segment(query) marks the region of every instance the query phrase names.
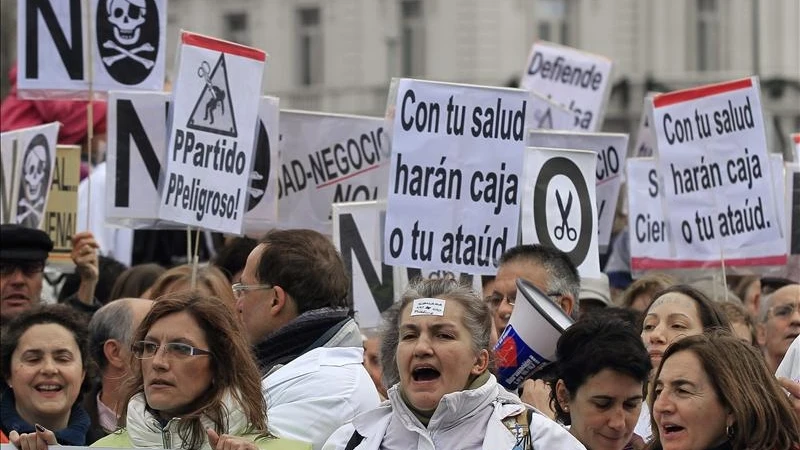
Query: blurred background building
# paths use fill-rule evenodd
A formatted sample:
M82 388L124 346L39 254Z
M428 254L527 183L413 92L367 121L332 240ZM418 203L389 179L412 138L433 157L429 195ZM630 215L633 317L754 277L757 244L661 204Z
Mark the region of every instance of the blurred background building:
M761 77L762 93L771 150L789 152L788 134L800 128L800 0L334 0L168 0L168 63L174 60L179 29L186 29L262 48L269 53L265 82L266 93L281 97L281 107L383 116L386 104L389 81L393 76L490 85L514 85L522 73L532 41L542 38L607 56L615 63L614 82L604 130L636 132L644 94L648 91L666 91L757 74ZM7 71L15 53L15 0L2 0L2 69L4 94L7 88Z

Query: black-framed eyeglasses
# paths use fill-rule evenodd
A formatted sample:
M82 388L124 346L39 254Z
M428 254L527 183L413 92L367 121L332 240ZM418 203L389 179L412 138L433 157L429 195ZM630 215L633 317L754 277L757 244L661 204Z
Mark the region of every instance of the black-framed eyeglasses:
M513 308L515 305L515 298L510 298L506 295L495 292L484 299L488 303L489 303L492 308L496 308L500 306L504 300ZM558 300L563 294L559 292L548 292L546 295L554 301Z
M264 290L271 289L275 286L268 284L259 284L247 285L240 283L236 283L231 286L235 297L238 299L247 291Z
M796 302L794 303L789 303L780 305L772 306L770 309L774 317L785 319L791 317L795 311L800 309L800 303Z
M8 261L0 261L0 275L4 276L8 276L14 273L18 268L27 276L32 276L43 272L45 265L44 261L6 260Z
M153 358L161 347L164 347L164 355L174 357L180 359L196 356L209 356L213 354L210 351L197 348L185 343L175 342L171 342L160 344L149 341L139 341L132 344L132 352L135 357L139 359L146 359Z

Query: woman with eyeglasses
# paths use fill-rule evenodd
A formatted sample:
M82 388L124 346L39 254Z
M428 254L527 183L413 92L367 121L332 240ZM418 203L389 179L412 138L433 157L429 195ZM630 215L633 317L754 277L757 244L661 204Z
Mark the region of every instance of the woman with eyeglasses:
M131 378L128 383L125 398L126 410L121 412L122 429L92 444L97 447L128 448L167 448L229 450L281 449L311 449L310 444L274 438L267 433L266 407L260 388L260 376L233 311L217 299L203 295L196 291L165 295L157 301L136 332L132 347Z
M20 313L3 331L0 343L0 368L6 385L0 394L0 429L19 449L32 450L59 442L65 445L82 446L87 444L86 439L90 426L89 414L81 407L80 397L89 387L87 372L89 368L88 330L79 313L66 305L45 305Z

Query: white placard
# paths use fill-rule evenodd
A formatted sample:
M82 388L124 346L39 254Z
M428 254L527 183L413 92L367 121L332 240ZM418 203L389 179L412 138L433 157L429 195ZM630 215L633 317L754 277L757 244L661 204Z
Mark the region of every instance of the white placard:
M0 134L2 165L0 172L2 179L0 183L0 223L15 223L31 228L40 228L42 224L56 161L56 145L60 123L55 123L11 131Z
M254 151L254 159L247 194L247 201L244 219L244 234L254 238L260 238L278 222L278 191L277 174L280 161L279 152L279 121L280 117L279 99L275 97L263 96L260 102L258 128Z
M247 200L254 144L257 130L261 83L266 54L262 50L183 31L181 38L180 54L176 84L165 175L160 191L161 197L159 218L219 232L241 234Z
M649 93L645 98L635 142L629 154L633 157L654 157L657 143L654 130L650 123L652 116L652 98L656 93Z
M597 160L595 178L598 218L598 234L600 250L603 254L610 243L618 197L623 176L628 145L628 135L617 133L597 133L563 132L540 130L534 130L529 133L528 145L532 147L544 147L595 151Z
M786 165L785 185L786 187L786 198L785 209L787 216L786 221L791 231L788 235L789 253L793 255L800 255L800 163Z
M577 116L565 107L534 91L531 91L532 112L532 116L529 120L530 129L541 129L568 130L579 129L576 118Z
M167 156L167 113L170 94L158 92L139 92L113 91L109 93L107 173L114 174L113 182L106 183L106 223L136 229L158 229L185 228L184 225L158 219L159 199L157 187L162 168ZM277 222L276 216L277 190L274 173L278 160L277 150L278 98L261 97L259 113L259 125L253 170L250 174L250 186L247 191L247 210L245 214L244 233L251 236L260 236Z
M612 61L602 56L591 54L572 48L543 41L535 41L531 49L526 67L521 78L521 86L543 95L567 107L575 116L576 128L586 131L598 131L602 125L605 105L610 92L612 67Z
M784 264L786 252L764 254L769 242L784 241L772 186L757 77L753 77L724 83L658 95L653 100L654 127L657 138L658 166L664 189L668 221L676 259L717 261L737 255L735 265ZM752 250L742 254L744 247Z
M18 87L22 96L28 98L68 97L85 98L89 90L104 91L117 89L138 90L163 90L165 74L167 0L93 0L89 2L56 0L18 0L17 11L18 24L17 49L18 59Z
M522 90L461 85L403 79L393 82L387 116L393 127L390 179L387 207L385 243L385 263L394 265L480 274L495 274L498 257L517 242L519 207L519 189L526 136L526 118L531 114L529 93Z
M382 263L383 221L385 214L385 202L371 201L367 202L337 203L332 205L333 215L333 242L341 254L351 282L348 294L351 298L357 323L363 329L378 328L381 324L381 313L391 307L394 301L393 292L393 268Z
M285 110L280 112L280 141L281 165L278 170L279 200L279 224L285 228L310 228L329 235L331 231L331 204L337 203L386 199L389 169L389 138L384 129L385 120L381 118Z
M631 270L635 272L654 269L671 269L676 265L671 258L671 248L670 235L667 229L668 224L664 217L661 189L657 172L657 164L654 158L632 158L627 160L627 187L629 212L628 217L628 223L630 246Z
M558 249L566 253L578 269L582 278L600 278L597 226L598 226L594 177L596 162L596 153L589 151L543 148L526 148L524 187L522 214L522 243L527 244L540 244Z

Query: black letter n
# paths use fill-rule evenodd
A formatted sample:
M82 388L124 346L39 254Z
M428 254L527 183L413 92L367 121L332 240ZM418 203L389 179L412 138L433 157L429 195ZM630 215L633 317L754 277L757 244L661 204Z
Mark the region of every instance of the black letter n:
M69 45L49 0L26 0L25 13L26 27L25 48L26 56L25 79L39 79L39 47L38 18L39 12L52 38L71 80L79 80L83 78L83 56L81 8L81 0L70 0L70 21L71 37Z
M157 187L161 166L145 130L131 101L120 99L117 103L117 113L116 148L117 160L116 169L114 206L119 207L129 207L130 187L130 168L131 138L137 147L154 187Z

